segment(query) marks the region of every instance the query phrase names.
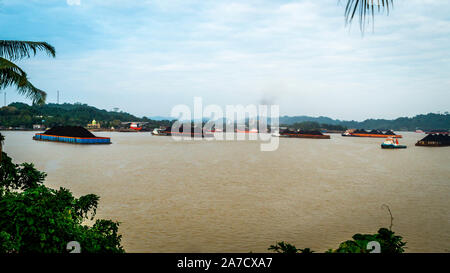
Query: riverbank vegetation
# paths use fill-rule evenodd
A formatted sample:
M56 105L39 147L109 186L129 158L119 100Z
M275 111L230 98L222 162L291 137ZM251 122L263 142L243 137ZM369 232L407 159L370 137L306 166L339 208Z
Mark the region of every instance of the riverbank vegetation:
M121 237L118 232L119 223L109 220L97 219L91 227L82 223L86 220L94 220L99 200L98 195L90 194L76 198L68 189L62 188L57 190L49 188L44 185L46 174L35 169L31 163L14 164L9 156L3 152L0 166L0 253L68 253L67 244L72 241L79 242L82 253L121 253L125 251L120 243Z
M380 245L380 253L389 254L395 254L404 253L406 242L404 242L402 237L397 235L390 229L384 228L380 228L376 234L356 234L352 236L352 240L348 240L339 244L338 249L329 249L326 253L371 253L373 250L370 246L368 247L369 242L378 242ZM301 249L289 243L282 241L270 246L268 250L280 253L292 254L295 253L314 253L310 248Z
M42 124L46 127L51 127L59 125L78 126L85 126L94 119L100 122L102 128L120 127L121 122L147 122L146 127L151 129L163 126L171 126L174 121L164 120L155 120L145 117L140 118L125 112L101 110L95 107L79 103L71 104L67 103L61 104L30 105L23 103L11 103L9 106L0 108L0 128L11 128L32 129L34 124ZM310 130L315 129L323 129L335 131L342 131L348 128L352 128L375 129L384 130L388 129L402 131L414 131L419 128L423 130L442 129L450 129L450 113L444 113L442 114L431 113L424 115L419 115L412 117L403 117L392 120L380 119L368 119L362 122L354 121L345 121L337 120L326 117L292 116L281 116L279 122L283 126L298 129Z
M13 127L11 128L32 129L34 124L42 124L47 128L59 125L74 126L82 126L84 127L94 119L99 122L102 128L120 127L121 122L147 122L148 128L155 128L161 126L171 126L171 121L160 121L152 120L146 117L140 118L128 113L124 112L102 110L95 107L79 103L71 104L67 103L61 104L29 105L24 103L13 103L8 106L0 108L0 126L6 128Z
M325 253L373 253L396 254L404 253L406 246L406 242L404 242L402 236L397 235L392 231L393 221L394 219L391 211L388 205L383 204L382 208L386 208L390 216L390 224L389 228L380 228L376 234L362 234L358 233L352 236L352 240L348 240L340 243L337 249L328 249ZM311 253L315 252L308 248L301 249L287 242L282 241L268 247L268 250L280 253L290 254L301 253Z

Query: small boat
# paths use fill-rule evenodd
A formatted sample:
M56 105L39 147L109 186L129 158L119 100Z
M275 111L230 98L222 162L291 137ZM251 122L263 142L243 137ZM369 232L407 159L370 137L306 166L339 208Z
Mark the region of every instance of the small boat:
M235 132L238 133L248 133L246 134L251 133L259 133L258 129L254 128L249 130L248 129L242 130L236 129Z
M211 130L207 130L208 133L222 133L223 131L223 129L217 128L212 128Z
M161 133L160 134L161 129L159 128L154 128L154 129L151 134L154 135L160 135Z
M407 146L405 145L400 145L397 138L388 138L381 144L381 148L386 149L400 149L407 148Z
M142 125L141 127L136 123L131 123L130 128L130 129L138 131L142 130Z

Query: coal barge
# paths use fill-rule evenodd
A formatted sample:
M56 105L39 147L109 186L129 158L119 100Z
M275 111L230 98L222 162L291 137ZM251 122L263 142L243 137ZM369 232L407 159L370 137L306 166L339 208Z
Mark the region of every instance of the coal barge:
M388 130L384 132L380 130L375 130L367 131L363 129L350 129L345 131L342 135L342 136L349 137L364 137L381 138L385 138L389 137L394 138L402 138L402 135L398 135L391 130Z
M417 142L415 145L418 146L441 147L443 147L450 146L450 135L446 134L430 134L425 137Z
M33 136L33 139L39 141L47 141L68 143L77 144L111 144L110 138L104 137L97 137L90 132L86 129L82 127L78 126L57 126L48 130L43 133L38 133Z
M186 130L183 129L183 126L181 126L178 131L172 131L172 127L162 128L158 128L153 130L152 135L161 136L174 136L201 137L203 138L214 137L214 134L209 132L205 132L201 129L196 129L195 127L191 128L189 128Z
M302 138L322 139L330 139L330 135L325 135L320 132L321 131L313 130L303 130L295 131L288 129L281 131L279 134L280 137Z

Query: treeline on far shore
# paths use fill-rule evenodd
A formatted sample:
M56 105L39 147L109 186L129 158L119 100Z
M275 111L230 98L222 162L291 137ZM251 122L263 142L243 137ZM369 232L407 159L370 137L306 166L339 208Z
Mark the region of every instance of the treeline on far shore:
M0 108L0 129L12 128L25 129L32 129L34 125L40 125L47 128L59 125L80 126L84 127L95 119L103 129L118 128L125 126L123 122L144 122L144 129L149 130L162 126L166 127L172 125L173 121L167 120L156 120L146 117L141 118L122 111L112 111L102 110L95 107L79 103L71 104L67 103L61 104L30 105L16 102ZM401 117L393 120L377 119L369 119L360 122L356 121L346 121L336 120L326 117L292 116L281 116L279 122L280 126L296 129L309 130L326 130L330 132L337 131L344 131L351 128L358 129L370 129L406 131L441 129L447 130L450 129L450 114L446 112L442 114L431 113L424 115L419 115L412 117ZM248 127L248 119L246 123Z
M295 129L306 130L322 130L333 131L337 131L341 132L346 130L348 128L346 127L341 125L327 124L309 121L305 121L303 122L297 122L291 125L283 124L281 126Z
M422 114L411 117L401 117L392 120L382 119L367 119L363 121L349 121L333 119L326 117L293 116L280 116L280 124L285 124L291 127L296 123L313 122L321 124L339 125L351 129L369 129L388 130L386 129L401 131L414 131L418 129L425 130L430 130L437 129L446 130L450 129L450 115L447 111L443 113L434 113Z
M166 120L153 120L146 117L140 118L128 113L120 111L112 111L102 110L95 107L80 103L70 104L67 103L61 104L29 105L24 103L13 103L0 109L0 127L9 128L32 129L34 125L42 125L48 128L58 125L77 126L85 126L95 120L100 123L101 128L121 127L123 122L145 122L149 128L153 128L161 126L169 126L173 122Z

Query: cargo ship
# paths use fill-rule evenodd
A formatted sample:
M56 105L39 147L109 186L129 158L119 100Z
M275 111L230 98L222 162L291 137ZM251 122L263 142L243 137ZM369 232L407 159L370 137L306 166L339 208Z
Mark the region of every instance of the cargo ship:
M341 136L358 137L365 137L384 138L388 137L395 138L402 138L402 135L398 135L391 130L388 130L384 132L380 130L375 130L367 131L363 129L350 129L341 134L343 135Z
M86 129L82 127L76 126L57 126L48 130L43 133L37 133L33 136L33 140L42 141L47 141L68 143L75 144L111 144L110 138L106 137L97 137L90 132Z
M325 135L320 132L321 131L311 130L294 130L286 129L284 130L279 132L279 136L282 137L300 138L304 138L323 139L330 139L330 135Z

